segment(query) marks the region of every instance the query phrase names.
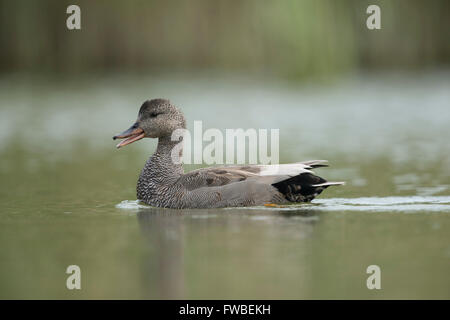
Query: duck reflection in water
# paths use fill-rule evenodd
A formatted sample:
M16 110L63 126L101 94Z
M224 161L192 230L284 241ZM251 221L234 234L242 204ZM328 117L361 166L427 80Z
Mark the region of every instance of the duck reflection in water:
M150 207L139 209L137 216L141 231L148 244L151 253L145 264L145 275L148 285L148 296L160 299L186 299L188 278L193 279L200 275L208 283L227 276L221 272L233 269L237 261L242 265L250 265L262 257L267 257L267 269L275 261L283 248L276 249L286 244L281 239L291 238L291 243L300 251L306 244L301 241L313 236L315 227L319 220L320 211L308 210L282 210L286 208L257 209L197 209L181 210ZM186 273L193 268L196 274L190 276ZM227 286L228 280L222 279L220 285ZM265 243L271 243L270 246L260 245ZM188 248L190 256L185 252ZM266 267L262 266L261 271Z
M166 209L148 207L150 208L140 209L137 215L139 224L142 232L149 244L156 252L147 263L150 270L156 271L148 275L151 288L156 282L158 294L156 298L161 299L181 299L184 295L184 229L181 221L182 215L181 211ZM149 292L155 292L153 287ZM156 279L153 278L156 274Z

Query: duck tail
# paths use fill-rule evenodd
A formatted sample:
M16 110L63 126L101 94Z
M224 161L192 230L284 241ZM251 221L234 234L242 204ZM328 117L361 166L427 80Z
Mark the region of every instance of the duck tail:
M298 175L279 182L272 185L277 188L279 192L283 194L286 199L291 202L309 202L317 196L325 189L330 186L346 184L343 182L329 182L322 178L312 173L302 173Z

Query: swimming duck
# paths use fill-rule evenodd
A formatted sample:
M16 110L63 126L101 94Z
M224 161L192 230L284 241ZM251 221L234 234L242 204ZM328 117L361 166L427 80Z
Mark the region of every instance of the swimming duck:
M168 100L164 99L152 99L144 102L140 108L136 122L127 130L113 137L113 139L123 139L116 147L120 148L144 138L158 138L157 150L147 161L140 174L137 184L137 198L147 204L153 206L171 208L212 208L285 204L293 202L309 202L329 186L343 184L343 182L329 182L313 173L311 169L327 166L326 160L315 160L289 164L271 165L251 165L214 167L204 168L185 173L182 164L172 160L172 151L180 141L172 141L172 132L177 129L183 129L187 126L183 113Z

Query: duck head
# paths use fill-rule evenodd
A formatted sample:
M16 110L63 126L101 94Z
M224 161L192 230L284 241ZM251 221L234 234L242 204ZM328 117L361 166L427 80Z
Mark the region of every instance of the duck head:
M140 108L136 122L128 129L121 133L113 137L114 140L119 139L124 139L115 147L119 148L139 140L145 137L150 138L158 138L171 137L173 130L185 128L185 120L181 111L165 99L154 99L145 101Z

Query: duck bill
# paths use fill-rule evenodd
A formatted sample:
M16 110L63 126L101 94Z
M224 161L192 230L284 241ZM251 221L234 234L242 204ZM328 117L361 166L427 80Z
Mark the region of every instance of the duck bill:
M113 140L120 139L125 139L120 142L120 143L116 145L117 149L127 145L139 140L145 137L145 134L143 129L139 128L137 123L136 123L128 129L121 133L113 137Z

